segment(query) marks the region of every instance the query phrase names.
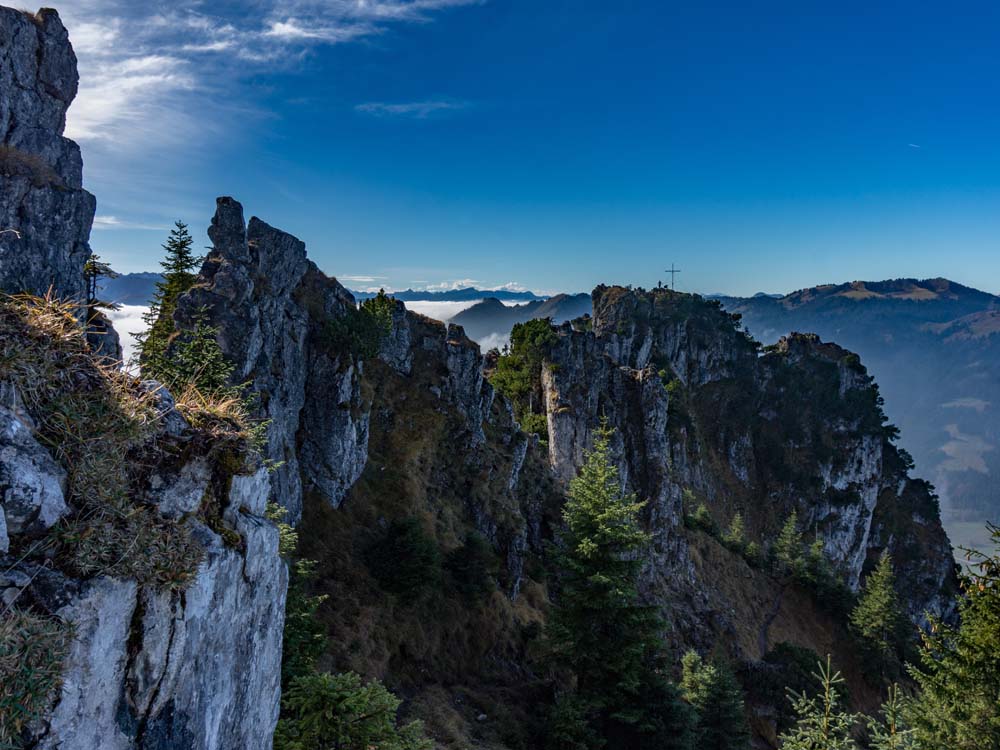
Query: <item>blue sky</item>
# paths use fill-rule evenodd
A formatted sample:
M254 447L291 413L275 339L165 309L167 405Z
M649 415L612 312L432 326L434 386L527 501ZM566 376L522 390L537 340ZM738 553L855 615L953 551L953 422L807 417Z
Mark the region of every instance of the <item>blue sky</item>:
M582 291L602 281L652 286L672 261L682 270L677 287L702 292L787 291L819 283L904 276L941 276L1000 293L1000 7L995 3L592 2L588 0L178 0L169 3L79 0L58 5L81 59L81 94L70 111L68 133L83 146L86 184L100 202L92 246L123 271L155 269L166 227L180 217L203 239L218 194L234 195L254 215L303 239L317 264L352 287L520 286L543 291Z

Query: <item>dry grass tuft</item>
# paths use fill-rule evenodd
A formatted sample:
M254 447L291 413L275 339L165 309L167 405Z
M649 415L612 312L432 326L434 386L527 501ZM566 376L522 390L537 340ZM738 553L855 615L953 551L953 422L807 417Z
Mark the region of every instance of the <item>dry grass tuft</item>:
M181 589L193 576L203 553L183 526L161 518L152 509L136 505L136 454L149 447L158 432L159 416L155 407L155 395L142 388L136 379L92 356L75 316L76 306L72 303L24 295L0 298L0 383L12 383L36 424L36 436L68 472L67 500L75 513L57 526L50 540L72 571L84 575L106 573Z
M175 398L176 408L194 428L202 432L212 445L244 457L246 462L252 462L258 458L265 440L268 423L257 419L252 413L252 406L242 389L232 388L223 389L213 393L206 393L189 383Z
M18 747L19 734L26 725L38 718L46 711L60 683L62 662L68 652L72 629L61 621L40 616L27 611L12 609L0 614L0 748Z

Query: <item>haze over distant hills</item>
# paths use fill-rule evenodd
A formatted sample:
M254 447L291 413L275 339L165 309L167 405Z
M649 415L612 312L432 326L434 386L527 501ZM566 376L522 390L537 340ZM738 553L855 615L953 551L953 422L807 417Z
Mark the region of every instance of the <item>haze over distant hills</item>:
M915 458L918 473L933 482L941 496L946 526L956 544L978 544L982 539L982 521L1000 521L1000 424L996 418L1000 397L1000 335L1000 297L940 278L927 280L903 279L815 286L782 296L761 293L749 298L714 295L728 311L741 314L748 331L765 345L792 331L811 332L857 353L879 384L886 401L886 412L902 431L901 443ZM463 326L468 335L486 348L503 344L514 324L534 318L550 318L557 323L592 312L589 294L561 294L548 298L529 292L467 288L441 292L412 290L392 294L406 302L444 303L420 311ZM156 273L125 274L102 285L103 297L131 305L146 304L159 277ZM354 292L358 299L369 297L372 293Z
M955 544L972 544L982 540L982 520L1000 521L1000 427L997 416L1000 399L1000 322L1000 297L940 278L927 280L903 279L816 286L776 298L759 295L752 298L720 297L728 311L742 314L745 327L761 342L769 345L790 331L813 332L859 354L881 388L888 417L901 428L900 444L912 453L919 473L934 483L941 497L945 524Z
M475 302L488 297L499 300L527 302L543 300L547 297L528 291L506 289L482 290L473 287L436 291L407 289L402 291L393 291L392 296L404 302L418 301L437 302ZM112 279L102 279L100 285L100 293L106 300L128 305L147 305L154 294L155 284L161 277L158 272L139 272L124 274ZM375 296L378 292L350 290L357 300L367 299Z
M491 296L455 315L450 322L463 326L468 336L484 345L497 345L508 337L513 326L517 323L537 318L549 318L558 323L576 318L584 314L590 314L592 308L590 295L585 293L578 294L560 294L544 300L537 300L519 305L505 305L498 299Z

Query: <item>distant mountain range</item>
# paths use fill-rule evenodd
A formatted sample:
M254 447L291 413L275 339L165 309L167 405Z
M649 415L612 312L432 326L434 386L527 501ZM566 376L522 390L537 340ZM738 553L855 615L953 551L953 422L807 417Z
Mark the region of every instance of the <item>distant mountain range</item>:
M99 281L98 293L101 298L107 301L127 305L149 305L155 290L155 284L162 279L161 274L154 272L139 272L135 273L122 274L112 279L104 278Z
M488 297L499 300L527 302L547 299L530 291L515 291L506 289L482 290L472 287L442 291L425 291L409 289L391 293L395 298L405 302L414 301L453 302L481 300ZM106 300L128 305L147 305L152 298L155 288L155 283L161 279L161 274L153 272L125 273L114 279L103 279L100 284L100 295ZM358 301L376 296L376 292L350 290Z
M473 287L442 291L426 291L409 289L402 291L395 291L391 293L393 297L404 302L411 301L433 301L437 302L454 301L470 301L481 300L488 297L499 300L514 301L529 301L546 299L529 291L514 291L506 289L488 290L481 290ZM364 292L352 290L352 294L359 300L375 297L375 292Z
M981 536L983 520L1000 521L1000 334L1000 297L939 278L926 280L905 279L818 286L776 298L761 295L752 298L720 297L727 311L741 314L746 328L762 343L772 343L790 331L813 332L857 353L880 386L889 418L901 428L901 444L915 457L917 473L933 482L941 496L945 524L955 543L975 543Z
M592 308L590 294L581 293L572 295L560 294L545 300L538 300L519 305L506 305L498 299L490 297L456 314L449 322L462 325L470 338L481 343L485 342L496 343L507 338L514 324L537 318L550 318L557 323L576 318L584 314L590 314Z
M957 544L978 542L983 520L1000 521L1000 324L1000 297L940 278L927 280L905 279L817 286L782 296L763 293L747 298L711 294L730 312L739 313L751 335L768 345L791 331L811 332L858 353L880 386L886 401L886 412L902 431L901 444L914 456L919 474L934 482L941 496L946 525ZM515 323L535 318L550 318L558 323L592 312L589 294L560 294L547 299L529 292L468 288L439 292L408 290L392 294L402 301L477 302L449 319L463 326L470 337L486 346L501 345ZM103 298L133 305L147 305L160 274L136 273L106 281L101 288ZM373 296L369 293L353 292L358 299Z

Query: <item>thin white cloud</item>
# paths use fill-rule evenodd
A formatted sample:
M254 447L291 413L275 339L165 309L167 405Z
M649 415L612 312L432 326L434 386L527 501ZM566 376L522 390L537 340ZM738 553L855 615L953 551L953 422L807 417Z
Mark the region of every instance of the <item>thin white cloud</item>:
M426 291L445 291L461 289L472 287L476 287L480 282L478 280L465 278L467 279L461 279L444 281L427 285L425 288Z
M416 119L426 119L435 115L467 109L469 105L467 102L446 100L430 100L424 101L397 103L375 102L369 102L356 105L355 110L362 113L383 117L408 117Z
M368 275L337 275L338 280L343 281L370 283L387 278L386 276Z
M293 66L313 47L346 43L381 34L402 23L429 23L436 13L452 8L479 4L482 0L248 0L211 8L201 0L156 0L144 4L113 0L68 0L59 7L79 60L81 79L80 92L68 115L67 135L80 141L113 140L120 146L136 143L146 149L189 139L198 132L193 123L204 122L205 106L212 103L212 95L222 92L243 75L256 73L255 65ZM432 111L461 108L461 102L414 102L411 115L424 118ZM394 105L387 105L386 114L393 113ZM192 101L191 93L205 95Z
M135 230L146 230L165 231L166 227L162 225L155 225L123 220L115 216L107 215L98 215L94 217L93 230L97 231L130 229Z
M912 143L907 143L908 147L915 149L920 149L923 147L919 145Z
M254 124L272 118L258 97L260 73L294 70L317 48L372 38L406 25L429 23L446 9L479 4L480 0L241 0L212 4L199 0L64 0L58 7L79 61L80 84L78 96L68 112L66 135L82 144L86 183L101 190L101 184L129 184L130 193L105 204L105 212L122 218L119 224L97 224L98 229L123 228L138 204L147 215L152 199L161 207L165 187L183 181L183 164L196 164L212 155L219 144L250 137Z

